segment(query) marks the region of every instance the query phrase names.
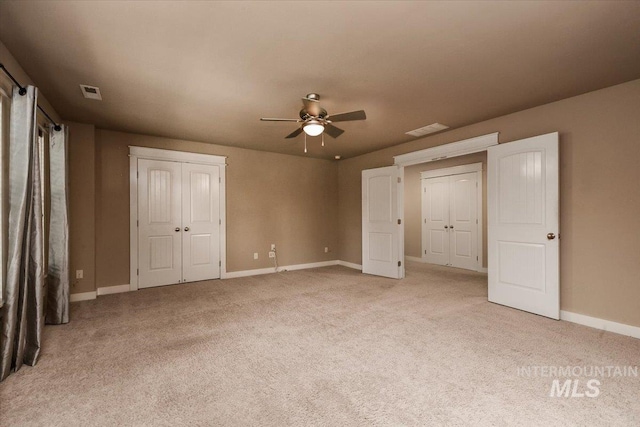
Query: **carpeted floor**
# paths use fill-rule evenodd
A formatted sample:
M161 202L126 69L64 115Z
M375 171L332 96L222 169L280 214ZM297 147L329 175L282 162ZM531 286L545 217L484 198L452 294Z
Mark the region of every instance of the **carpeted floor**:
M37 367L25 367L0 384L0 425L88 426L93 425L266 425L270 426L301 425L536 425L623 426L640 425L640 377L599 377L599 397L549 397L554 377L519 375L518 368L532 366L634 366L640 364L640 340L536 316L487 302L486 276L461 270L410 264L406 279L399 281L369 276L340 266L244 278L171 286L100 297L96 300L72 304L72 321L69 325L45 327L44 350ZM579 380L579 391L585 392L586 377L570 378Z

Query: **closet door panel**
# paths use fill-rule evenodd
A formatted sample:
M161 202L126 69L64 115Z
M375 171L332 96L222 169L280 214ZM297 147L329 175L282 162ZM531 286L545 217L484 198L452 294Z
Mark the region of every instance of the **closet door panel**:
M218 166L184 163L182 168L183 220L183 278L186 282L213 279L220 277L220 174Z
M181 197L181 164L176 162L139 159L138 164L138 232L139 262L139 288L180 283L182 275L182 271L181 206L182 202Z
M450 258L449 262L451 266L469 269L475 269L477 265L477 174L474 172L471 173L449 176L450 200L449 232L450 238Z
M423 180L423 219L424 223L423 232L423 237L424 257L427 262L442 265L447 265L449 261L450 240L449 223L449 177L437 177Z

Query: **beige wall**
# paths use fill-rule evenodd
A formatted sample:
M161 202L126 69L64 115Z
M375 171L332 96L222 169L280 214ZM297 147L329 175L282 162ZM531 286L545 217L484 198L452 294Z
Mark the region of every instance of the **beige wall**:
M330 161L220 146L210 144L101 130L96 130L96 236L95 253L97 262L96 287L121 285L129 283L129 169L128 146L132 145L227 156L227 272L270 267L274 264L267 256L271 242L277 244L278 263L283 266L332 260L337 258L337 163ZM253 260L253 252L259 252L259 260ZM330 247L330 253L324 253L324 247Z
M95 256L95 200L95 130L93 125L68 122L69 130L69 201L70 247L71 293L91 292L95 290L96 261ZM83 279L76 279L76 270L83 270Z
M501 143L556 131L560 131L561 251L561 309L640 327L640 166L640 79L630 82L475 124L340 162L339 167L339 212L340 260L361 264L361 170L389 165L393 162L392 156L493 132L499 131Z
M483 267L487 267L487 215L486 192L486 165L487 153L485 152L478 153L422 164L415 165L405 168L405 182L404 186L405 194L405 256L421 257L423 252L422 243L422 211L421 206L422 200L420 172L426 171L447 168L455 166L477 163L482 163L483 167L481 192L482 190L482 210L483 224L482 222Z

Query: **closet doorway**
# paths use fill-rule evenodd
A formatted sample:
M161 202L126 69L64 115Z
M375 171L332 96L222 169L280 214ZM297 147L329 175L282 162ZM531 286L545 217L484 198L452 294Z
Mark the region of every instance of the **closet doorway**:
M478 271L482 270L482 162L449 168L421 172L422 218L422 258L424 262Z
M224 270L224 183L225 157L137 147L130 147L131 191L131 290L150 287L221 278Z

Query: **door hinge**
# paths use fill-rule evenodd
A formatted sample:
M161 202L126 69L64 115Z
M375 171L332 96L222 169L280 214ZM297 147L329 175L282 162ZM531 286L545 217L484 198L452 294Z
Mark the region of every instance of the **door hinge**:
M426 252L428 251L424 250L425 255L428 253Z
M136 172L136 176L138 179L139 175L139 171Z
M397 222L399 226L401 223L401 219L398 219Z
M221 219L219 219L219 225L221 225Z
M136 221L137 225L136 223L137 227L139 227L139 220Z
M426 217L424 220L425 225L427 222Z
M219 260L219 267L221 267L221 260Z
M477 256L476 258L478 262L479 258L479 257Z
M219 183L221 183L221 177L219 177Z
M401 267L401 261L398 261L398 267Z
M476 219L476 224L478 224L478 219Z
M401 183L401 177L397 177L397 183Z
M137 275L139 275L139 269L137 269Z

